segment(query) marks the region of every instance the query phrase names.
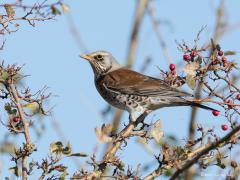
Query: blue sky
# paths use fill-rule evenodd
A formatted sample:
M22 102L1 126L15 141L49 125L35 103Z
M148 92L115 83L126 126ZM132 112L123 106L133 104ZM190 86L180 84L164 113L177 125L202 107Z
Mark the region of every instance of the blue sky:
M63 15L54 20L46 22L37 23L37 27L32 27L25 23L21 23L21 27L19 31L7 37L7 40L4 51L0 52L2 60L8 63L26 64L24 68L24 73L32 75L26 79L26 85L35 91L47 84L49 90L58 96L51 98L50 104L55 105L54 112L54 118L58 123L66 138L73 146L74 151L84 151L91 154L97 142L94 129L104 123L109 122L110 117L103 119L100 112L107 106L94 87L93 74L91 68L87 62L79 58L80 50L69 29L67 16ZM119 1L105 0L100 1L96 0L84 0L80 1L65 1L71 7L71 14L83 41L89 51L102 50L106 50L112 53L120 63L125 63L133 19L136 1L123 0ZM215 13L218 2L205 0L201 1L181 0L183 1L155 1L150 4L155 10L156 16L162 21L170 21L171 27L163 24L160 28L169 50L174 63L176 63L182 60L182 53L177 50L177 46L175 40L181 41L183 38L187 42L191 43L202 26L207 26L206 31L203 32L201 41L204 42L211 38L214 29ZM156 76L160 73L156 67L157 65L166 71L169 65L164 58L163 53L156 38L156 35L152 28L149 17L145 15L140 32L139 41L135 63L133 69L138 70L146 57L151 57L153 61L145 74ZM156 111L149 116L148 121L160 119L162 120L163 131L167 134L174 134L180 139L186 138L190 112L190 108L186 107L179 107L177 108L167 108ZM52 122L51 118L45 118L46 130L40 139L32 138L39 150L33 157L39 160L48 154L49 144L54 141L61 139L52 127ZM129 164L135 167L138 163L150 162L154 159L145 152L140 146L134 143L130 143L126 150L119 153L120 157ZM223 49L239 51L240 43L239 38L240 31L237 29L228 33L221 39L220 43ZM224 121L221 116L216 118L212 116L211 112L199 110L198 117L198 122L206 126L219 128ZM226 4L227 15L229 22L234 24L239 23L240 17L239 9L240 5L240 1L228 0ZM2 162L3 170L0 175L1 178L10 173L7 170L10 156L0 156L0 162ZM72 162L64 159L69 165L70 173L77 169ZM0 136L7 130L0 126ZM23 139L19 136L16 140L20 145ZM5 113L1 113L1 119L7 118ZM126 113L122 121L128 121ZM84 163L86 159L80 159L80 163ZM100 159L101 147L98 154ZM239 54L235 58L239 58ZM223 132L219 131L219 135Z

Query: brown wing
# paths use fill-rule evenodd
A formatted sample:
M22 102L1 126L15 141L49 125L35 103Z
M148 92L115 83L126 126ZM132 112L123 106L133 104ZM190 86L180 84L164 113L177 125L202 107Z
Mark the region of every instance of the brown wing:
M193 96L189 94L184 92L183 92L171 87L163 81L159 79L147 76L144 75L139 73L125 68L121 68L121 69L116 70L109 73L105 75L102 82L104 82L104 86L110 90L118 93L145 96L173 96L177 97L186 96Z

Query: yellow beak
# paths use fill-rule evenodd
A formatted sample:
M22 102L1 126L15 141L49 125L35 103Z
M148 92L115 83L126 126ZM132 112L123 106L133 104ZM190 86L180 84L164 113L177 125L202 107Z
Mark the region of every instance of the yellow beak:
M80 57L86 60L90 61L94 58L89 55L85 54L81 54Z

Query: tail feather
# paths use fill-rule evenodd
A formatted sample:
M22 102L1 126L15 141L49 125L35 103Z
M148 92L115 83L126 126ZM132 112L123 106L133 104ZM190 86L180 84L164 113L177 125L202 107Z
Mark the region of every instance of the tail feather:
M189 103L188 101L188 105L194 106L197 107L208 110L215 111L219 111L215 109L201 104L199 103L190 101Z

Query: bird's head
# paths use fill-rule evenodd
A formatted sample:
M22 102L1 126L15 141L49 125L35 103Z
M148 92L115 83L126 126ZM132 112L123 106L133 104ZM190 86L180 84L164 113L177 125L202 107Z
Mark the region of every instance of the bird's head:
M98 51L88 54L83 54L79 56L88 61L90 63L93 70L96 78L100 76L105 74L114 70L116 70L122 67L115 59L111 54L111 53L104 51Z

